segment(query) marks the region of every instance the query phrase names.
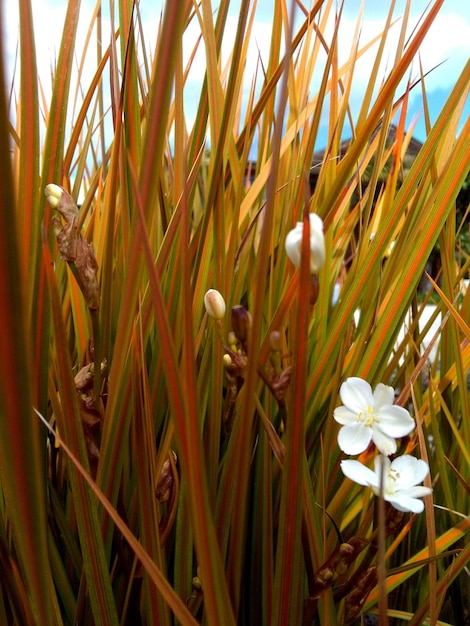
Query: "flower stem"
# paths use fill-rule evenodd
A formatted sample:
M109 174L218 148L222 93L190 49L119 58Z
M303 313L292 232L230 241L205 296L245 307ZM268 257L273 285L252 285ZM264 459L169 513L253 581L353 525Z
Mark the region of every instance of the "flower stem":
M387 609L386 569L385 564L385 543L386 539L385 518L384 486L385 482L385 468L384 457L380 454L380 488L378 500L378 537L377 570L379 622L379 626L388 626L389 623Z

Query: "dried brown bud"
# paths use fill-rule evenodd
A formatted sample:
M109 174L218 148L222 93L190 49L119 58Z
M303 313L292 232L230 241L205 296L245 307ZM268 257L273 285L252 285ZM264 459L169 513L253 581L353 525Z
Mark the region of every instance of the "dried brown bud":
M355 551L354 547L350 544L348 543L344 543L340 545L339 552L341 557L345 558L349 558L355 555Z
M236 305L232 307L232 327L238 339L246 351L246 348L249 341L251 331L252 321L251 315L246 308L241 305Z
M163 464L159 479L157 484L155 493L158 500L162 503L167 502L169 499L171 491L173 487L174 480L173 471L173 467L176 462L177 458L175 452L171 451L171 453L173 456L173 463L168 457Z
M85 366L76 374L74 378L75 386L78 391L85 391L90 389L93 387L94 371L94 363L90 363ZM107 364L106 358L101 362L101 371L102 373L106 370Z
M56 235L59 251L62 259L69 263L75 276L89 308L94 311L100 307L100 293L97 276L98 272L98 265L92 247L78 230L78 209L70 194L57 185L50 184L46 186L45 191L49 204L60 213L65 222L63 226L56 215L51 219L52 227Z
M360 537L352 537L347 543L343 543L338 547L324 564L319 568L314 577L315 585L312 596L317 598L326 586L330 586L340 577L345 574L350 564L355 560L358 555L368 544L366 540Z
M286 367L281 373L278 377L274 378L271 384L271 388L273 393L275 397L278 402L284 400L286 393L290 383L291 377L291 367Z
M77 252L77 237L76 230L74 227L73 222L68 223L63 226L59 216L53 216L51 219L51 223L56 237L59 250L62 259L67 262L74 263Z
M335 571L327 567L321 569L314 577L316 583L321 586L325 587L331 583L335 575Z
M228 346L224 346L226 353L230 358L230 363L227 358L224 361L224 365L228 374L235 376L240 376L244 377L245 372L247 364L247 356L231 350Z
M78 372L74 378L75 386L77 390L81 391L85 391L93 387L93 364L90 363L84 367Z
M98 273L98 265L94 253L92 244L88 244L80 233L77 242L77 252L75 261L75 265L77 272L77 279L88 306L92 310L98 309L100 305L100 292L97 275Z
M348 625L354 623L358 617L370 592L377 583L377 568L375 565L370 567L364 572L361 575L356 583L354 588L346 598L345 601L345 618L344 623Z
M61 187L54 184L48 184L45 189L45 194L49 204L61 214L66 224L78 223L78 208L70 194Z
M317 275L316 274L312 274L310 278L310 294L309 301L311 306L314 306L318 298L319 292L319 280Z
M386 502L385 504L386 516L386 536L392 536L397 534L403 525L403 522L405 517L405 513L394 508L390 503Z

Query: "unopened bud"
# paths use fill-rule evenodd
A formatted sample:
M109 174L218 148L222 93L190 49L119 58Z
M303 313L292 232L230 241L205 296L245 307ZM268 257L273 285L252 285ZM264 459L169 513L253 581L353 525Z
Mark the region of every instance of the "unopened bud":
M396 242L394 239L387 248L384 254L384 259L388 259L392 253L394 248L396 244Z
M223 297L220 292L214 289L209 289L206 293L204 297L204 302L205 308L209 316L217 320L223 319L226 311L226 305Z
M282 336L280 332L278 331L272 331L269 338L269 341L271 349L277 352L283 351L282 350Z
M51 183L51 184L46 185L45 190L46 199L51 207L55 209L57 208L59 200L63 193L63 189L59 186L55 184Z
M98 281L98 265L94 254L93 247L78 230L78 209L75 202L69 193L59 186L54 184L48 184L45 188L45 194L50 205L60 213L64 223L63 227L58 215L51 218L51 225L56 236L58 248L62 259L70 264L87 303L88 307L92 310L97 310L100 305L100 293Z
M173 470L174 465L177 461L177 457L175 452L171 451L173 459L173 464L168 458L164 461L160 475L155 492L158 500L162 503L169 501L171 491L173 488L174 481Z
M51 183L45 186L45 193L47 200L52 208L56 209L62 216L63 219L66 224L72 224L75 228L78 220L78 207L70 194L65 189L55 184Z
M354 546L350 544L346 543L342 543L339 548L339 552L341 556L341 557L345 557L349 558L353 556L356 552Z
M319 280L317 275L313 273L310 277L310 293L309 302L311 306L314 306L318 298L319 292Z
M236 335L236 336L246 350L246 344L248 343L250 335L252 323L252 319L251 315L246 308L241 305L235 305L232 309L232 328Z
M229 331L228 336L228 342L230 347L233 351L237 351L237 344L238 342L236 334L232 331Z
M310 227L310 274L317 274L323 266L325 261L325 241L323 231L323 222L318 215L312 213L309 215ZM295 267L300 268L301 254L301 249L303 230L303 222L298 222L295 228L288 233L286 237L285 244L286 253Z

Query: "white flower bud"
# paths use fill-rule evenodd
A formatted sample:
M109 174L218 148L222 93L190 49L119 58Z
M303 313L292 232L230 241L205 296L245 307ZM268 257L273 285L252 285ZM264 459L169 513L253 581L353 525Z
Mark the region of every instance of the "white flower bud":
M225 353L222 358L224 367L230 367L233 365L233 361L231 357L228 353Z
M45 187L45 194L48 202L53 209L57 208L59 200L63 193L63 189L59 186L55 184L51 183Z
M323 222L317 214L310 214L309 218L310 222L310 274L317 274L322 267L325 261L325 243L323 231ZM303 230L303 222L298 222L295 228L288 233L285 242L285 248L291 262L298 268L300 267L301 251L301 246Z
M206 293L204 297L204 302L205 308L209 316L217 320L223 319L226 311L226 305L223 296L217 290L213 289L209 289Z

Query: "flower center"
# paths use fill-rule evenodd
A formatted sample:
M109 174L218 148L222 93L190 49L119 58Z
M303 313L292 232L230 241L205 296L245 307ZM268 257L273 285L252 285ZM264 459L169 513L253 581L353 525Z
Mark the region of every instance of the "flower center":
M375 414L374 409L372 406L368 406L366 410L367 411L360 411L357 418L359 422L363 423L364 426L369 427L376 421L376 412Z
M389 495L395 494L396 489L396 481L400 478L400 474L395 468L390 468L387 473L384 488L384 492Z

